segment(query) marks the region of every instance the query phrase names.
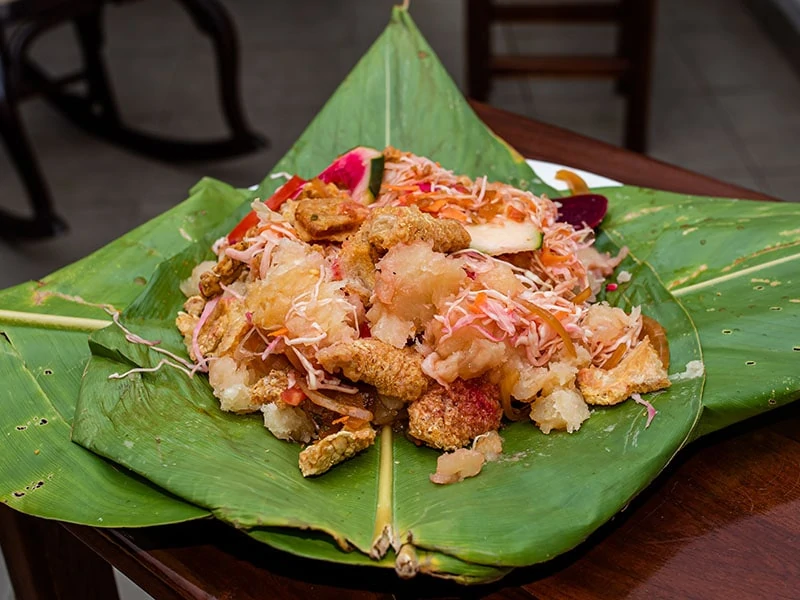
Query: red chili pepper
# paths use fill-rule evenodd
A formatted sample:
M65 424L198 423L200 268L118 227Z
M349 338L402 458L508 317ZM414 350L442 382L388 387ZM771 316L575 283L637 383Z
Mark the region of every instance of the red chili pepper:
M294 406L298 406L306 397L303 391L299 387L295 385L295 386L288 388L281 393L280 397L283 402L289 405Z
M296 175L275 191L275 193L264 203L272 210L278 210L283 203L297 194L306 182L305 180ZM229 244L234 244L242 240L249 229L258 224L259 220L255 211L251 211L234 227L227 237Z
M610 283L606 285L606 289L607 291L612 292L617 290L618 286L616 283Z
M295 175L282 186L266 201L266 205L273 211L277 210L285 201L295 196L306 182L305 180L296 175Z

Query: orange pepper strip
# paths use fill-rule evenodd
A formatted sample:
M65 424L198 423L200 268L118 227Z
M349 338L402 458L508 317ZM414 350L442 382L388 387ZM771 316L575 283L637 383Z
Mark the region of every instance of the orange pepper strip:
M625 344L620 344L615 350L611 356L604 362L601 368L606 370L611 369L618 365L628 348Z
M575 347L571 339L561 323L555 316L546 310L532 303L519 297L516 301L520 303L532 313L540 318L560 336L564 344L566 352L570 357L575 358L577 355Z
M572 195L584 194L589 193L590 190L584 180L578 175L572 171L564 169L558 170L555 175L555 179L562 181L566 183Z
M551 266L569 261L572 257L568 255L563 256L552 253L549 249L545 248L541 251L541 255L540 255L542 264L546 266Z
M640 338L649 337L651 343L659 355L665 369L668 369L670 364L670 352L665 329L656 320L642 314L642 328Z
M576 306L583 303L591 296L592 292L591 287L588 287L574 297L572 301Z

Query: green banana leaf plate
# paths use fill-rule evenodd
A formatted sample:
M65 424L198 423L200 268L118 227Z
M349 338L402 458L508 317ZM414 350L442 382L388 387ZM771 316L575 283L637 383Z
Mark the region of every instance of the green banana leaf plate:
M626 245L631 251L622 267L634 276L606 298L623 308L638 305L666 327L672 353L672 388L649 397L659 413L648 428L644 409L632 402L595 411L579 432L543 434L525 422L503 428L504 458L486 466L480 476L452 486L435 486L427 478L435 469L437 453L384 429L374 447L317 479L303 479L297 467L298 447L272 438L258 418L222 414L203 376L190 378L171 368L109 380L109 374L157 365L162 356L141 344L131 344L102 307L121 311L124 326L176 353L186 353L173 323L182 298L176 286L207 255L212 241L227 232L247 210L251 198L268 196L279 183L267 176L256 191L243 191L206 178L195 186L188 200L90 256L44 279L0 292L0 424L4 442L0 458L0 501L27 514L96 526L139 527L215 517L274 547L311 558L396 569L404 577L420 572L472 583L500 578L512 568L545 561L577 545L645 488L689 440L800 397L800 294L797 282L800 262L800 205L692 197L632 187L606 189L610 207L597 244L612 251ZM539 180L520 155L493 134L475 116L403 8L395 8L388 27L273 171L313 175L349 147L391 145L433 158L446 167L474 177L485 175L542 193L557 194ZM687 377L680 374L691 361L702 361L706 375Z

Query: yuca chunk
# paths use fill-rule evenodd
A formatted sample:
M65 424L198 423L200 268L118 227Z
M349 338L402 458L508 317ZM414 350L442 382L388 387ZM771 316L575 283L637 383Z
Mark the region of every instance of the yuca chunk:
M547 434L553 430L566 430L570 433L578 430L583 422L590 417L590 412L585 402L575 390L569 389L557 389L551 393L536 400L531 406L530 418L536 423L543 433Z
M369 213L369 209L365 206L351 200L340 198L324 198L312 199L298 200L294 208L294 225L301 239L308 242L325 240L341 242L361 225Z
M374 386L380 394L401 398L406 401L416 400L425 391L429 381L422 371L422 357L411 348L395 348L375 338L367 338L352 341L336 343L317 352L317 359L327 372L342 371L345 377L353 381L361 381Z
M625 400L635 393L644 393L670 387L670 380L658 354L647 337L627 354L617 366L608 371L594 366L582 369L578 372L577 384L587 403L597 405L615 405Z
M303 443L308 443L313 439L315 432L315 427L313 422L301 408L288 405L280 401L262 405L261 410L263 414L265 427L278 439Z
M239 364L230 357L223 357L209 362L209 382L215 396L220 400L220 407L224 412L247 413L258 411L262 403L259 399L251 396L249 386L251 374L244 365Z
M427 242L433 251L447 253L467 248L470 242L470 236L462 226L456 221L445 219L437 219L421 212L415 205L410 207L383 207L374 209L356 233L344 242L340 256L340 264L346 274L349 289L358 295L364 303L368 303L376 282L375 265L386 252L399 244L409 244L413 242Z
M366 313L373 336L398 348L405 346L409 338L415 336L440 310L439 306L447 298L456 293L469 282L461 260L432 250L430 243L422 242L394 246L376 265L380 272L376 281L372 308Z
M454 450L467 445L477 436L497 429L500 425L503 413L500 405L498 388L482 379L465 381L457 379L447 388L434 383L426 393L408 407L409 419L409 432L412 436L433 447L448 450Z
M440 455L437 460L437 469L435 473L429 476L430 481L436 484L445 485L462 481L466 478L475 476L479 474L485 461L484 455L479 451L463 448L459 448L453 452Z
M364 424L361 428L353 430L343 429L318 441L301 451L299 457L299 467L304 477L319 475L327 471L333 466L354 456L374 443L376 433L368 424Z

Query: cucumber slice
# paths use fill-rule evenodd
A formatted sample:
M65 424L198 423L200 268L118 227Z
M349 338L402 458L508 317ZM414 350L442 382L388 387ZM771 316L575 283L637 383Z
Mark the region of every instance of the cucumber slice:
M505 219L483 224L464 225L471 237L470 247L492 256L504 254L509 254L536 250L542 247L542 234L530 221L520 222Z

